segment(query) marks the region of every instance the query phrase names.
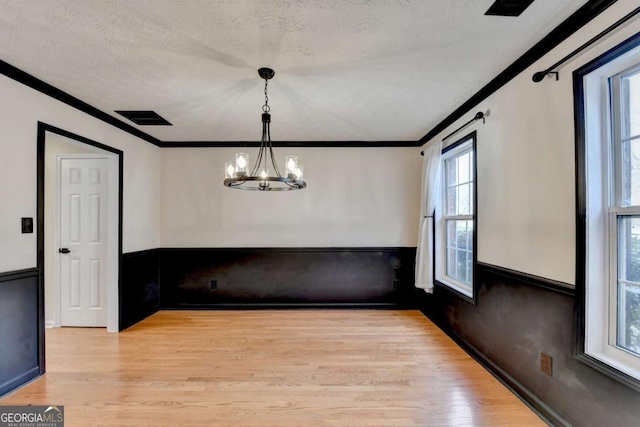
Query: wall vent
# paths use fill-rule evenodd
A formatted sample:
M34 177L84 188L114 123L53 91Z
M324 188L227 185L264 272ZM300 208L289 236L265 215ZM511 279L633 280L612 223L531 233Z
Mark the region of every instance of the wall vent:
M171 126L173 125L154 111L135 111L127 110L129 111L120 110L115 112L123 116L138 125L143 126Z
M520 15L526 8L532 4L534 0L496 0L493 4L487 11L485 15L516 17Z

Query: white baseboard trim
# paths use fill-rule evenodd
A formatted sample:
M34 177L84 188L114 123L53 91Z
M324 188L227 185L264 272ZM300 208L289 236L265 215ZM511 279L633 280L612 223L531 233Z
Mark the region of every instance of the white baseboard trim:
M54 328L55 326L55 322L53 321L45 321L45 328Z

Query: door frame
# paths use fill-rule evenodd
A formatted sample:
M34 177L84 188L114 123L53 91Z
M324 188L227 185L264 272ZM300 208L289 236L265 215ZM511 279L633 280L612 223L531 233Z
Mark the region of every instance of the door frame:
M119 291L122 280L122 260L123 248L122 244L123 228L123 168L124 160L123 151L48 124L38 121L37 126L37 189L36 213L37 235L38 300L38 320L39 336L38 345L39 351L40 373L45 374L45 329L44 294L45 287L44 264L45 260L44 251L45 247L44 230L45 206L44 195L45 173L45 157L46 135L50 132L99 149L110 154L117 162L117 173L112 175L117 177L117 226L117 244L112 246L113 253L118 255L114 257L114 271L117 271L117 279L112 286L116 289L108 289L108 309L107 332L119 332ZM116 221L111 214L109 220L111 222Z
M117 156L110 153L101 153L96 151L91 153L56 154L56 162L54 206L54 216L53 220L54 228L53 248L54 252L54 274L49 277L54 277L54 327L61 327L62 298L61 267L62 256L54 249L61 247L61 237L60 230L62 218L61 213L61 185L62 161L66 159L99 159L106 160L107 164L108 183L107 190L107 267L105 288L102 290L107 292L106 308L107 318L106 324L108 332L118 332L118 315L117 302L118 280L117 245L118 235L117 224L115 220L118 216L117 202L118 182L112 176L117 176L118 168Z

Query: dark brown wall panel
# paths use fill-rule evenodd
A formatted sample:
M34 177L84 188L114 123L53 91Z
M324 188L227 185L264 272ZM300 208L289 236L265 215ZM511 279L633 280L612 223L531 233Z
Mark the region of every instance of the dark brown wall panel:
M352 305L400 305L406 302L407 292L412 292L415 248L242 248L219 248L213 249L164 249L160 250L161 308L202 308L289 305L293 306ZM213 290L211 281L216 282Z
M530 285L514 279L494 274L479 268L480 284L476 307L438 288L434 295L427 298L425 312L445 329L469 343L484 357L491 361L568 422L575 426L609 427L638 425L640 418L640 394L581 363L574 357L575 335L574 297L565 293ZM548 376L540 370L540 351L553 356L553 376Z
M40 375L39 356L39 328L38 285L37 270L34 269L31 273L9 274L0 275L0 396L7 393Z
M159 249L124 254L122 260L122 275L119 293L119 329L123 330L146 318L159 310Z

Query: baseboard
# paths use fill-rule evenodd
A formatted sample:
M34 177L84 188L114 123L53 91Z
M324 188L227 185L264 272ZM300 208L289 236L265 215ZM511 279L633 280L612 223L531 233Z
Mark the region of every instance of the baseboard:
M40 374L40 367L37 366L24 373L14 378L7 381L0 385L0 398L1 398L16 390L16 389L41 375Z
M542 419L551 426L568 427L573 426L508 373L490 359L474 346L450 328L441 324L423 311L421 312L432 321L467 353L497 379L510 390Z
M49 329L57 327L55 325L55 321L45 321L45 328Z
M236 304L230 303L228 304L223 303L212 305L184 304L171 307L163 307L163 310L286 310L323 309L358 309L401 310L416 309L416 307L400 303L240 303Z
M152 316L160 311L160 307L156 307L151 311L145 315L145 317L131 323L123 324L119 325L119 329L118 332L122 332L134 326Z

